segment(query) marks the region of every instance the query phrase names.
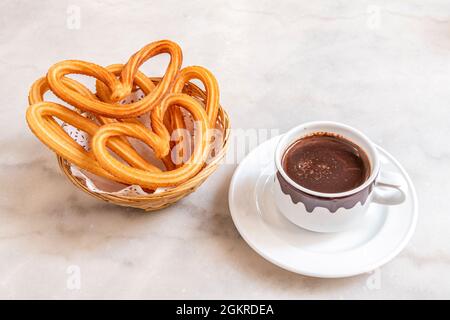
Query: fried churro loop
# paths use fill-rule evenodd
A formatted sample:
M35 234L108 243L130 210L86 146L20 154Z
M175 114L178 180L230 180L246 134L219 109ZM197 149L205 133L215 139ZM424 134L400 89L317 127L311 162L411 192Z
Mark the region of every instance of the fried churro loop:
M208 142L208 118L206 113L202 106L193 98L184 94L171 94L164 99L159 107L152 112L152 121L159 119L159 123L153 127L154 133L148 131L142 130L142 127L129 123L120 123L104 125L97 132L94 136L92 144L92 148L96 158L103 168L110 172L122 181L126 181L131 184L137 184L144 187L151 188L163 187L176 185L186 181L197 173L203 166L209 151ZM169 171L159 173L155 173L127 166L122 163L110 155L106 147L107 141L113 137L124 135L139 139L145 142L155 150L159 152L159 156L163 156L167 153L160 152L158 138L165 147L167 152L169 147L169 139L163 133L162 138L155 132L160 133L166 131L165 126L159 127L166 110L173 105L179 105L190 112L197 125L196 141L193 153L187 163L176 169Z
M95 160L89 152L80 153L81 146L68 135L55 120L53 116L63 115L65 117L60 119L71 124L72 116L78 125L73 125L91 135L93 135L98 130L99 126L91 120L82 116L81 115L58 104L48 102L47 109L42 106L47 102L43 102L45 93L49 88L45 77L39 79L32 85L29 95L29 103L32 104L27 111L27 118L28 124L37 137L55 152L67 160L72 161L63 154L68 154L77 153L77 157L85 159L81 163L80 167L87 170L92 167L96 167L96 165L85 165L87 160L86 155L91 159ZM131 165L135 167L155 172L161 171L160 169L144 160L129 143L121 139L113 139L109 147ZM92 99L97 99L90 90L80 83L72 79L66 78L64 80L69 87ZM67 151L59 152L55 144L50 144L54 147L50 147L48 139L52 137ZM67 152L69 145L74 148L73 152ZM39 110L32 110L34 105L40 103L40 107L35 107ZM101 170L101 176L105 176ZM49 135L50 131L53 134ZM108 175L109 179L112 176Z
M147 45L137 52L133 54L124 67L121 73L121 86L116 86L112 92L111 99L114 101L118 101L129 95L132 91L134 79L139 67L146 61L151 58L162 53L167 53L170 55L171 59L164 75L162 79L150 96L146 96L143 101L153 106L162 100L162 96L168 91L173 81L177 75L181 67L182 61L182 52L180 47L174 42L167 40L162 40Z
M48 118L55 116L64 121L76 127L81 128L87 132L94 132L98 129L94 123L73 111L68 109L61 105L51 102L40 102L32 105L27 109L26 118L29 126L33 133L46 145L56 153L79 167L95 174L110 179L116 178L107 171L102 168L91 154L85 150L78 144L74 145L68 141L64 135L56 134L49 124Z
M131 57L121 72L121 76L120 80L116 78L114 74L107 69L93 63L77 60L68 60L57 63L51 66L47 74L47 78L50 89L62 100L82 110L92 112L104 116L116 118L133 118L151 110L160 102L169 89L181 66L182 60L182 55L181 50L177 44L167 40L163 40L148 45L141 49ZM152 57L162 53L169 53L171 58L165 74L159 84L147 95L143 99L127 105L121 105L116 102L122 99L131 93L134 81L138 73L138 68L146 61ZM69 87L63 79L67 74L81 74L93 77L102 82L108 89L111 93L110 98L110 102L98 101L94 101Z
M176 79L171 91L175 93L179 93L182 92L186 84L190 81L194 79L200 80L203 84L206 92L205 107L208 117L209 122L208 123L210 129L214 129L216 124L219 105L219 89L217 81L212 73L208 70L200 66L189 66L181 70ZM174 164L178 166L183 163L184 154L189 148L188 142L183 136L181 132L177 132L178 129L185 129L186 127L183 119L184 119L181 109L177 106L172 106L171 115L172 131L178 134L176 136L179 140L172 156Z
M209 128L215 128L217 117L219 105L219 89L217 81L214 76L210 71L203 67L199 66L190 66L182 69L179 73L172 88L171 92L176 93L181 93L185 85L191 80L196 79L200 80L203 84L205 88L206 92L206 99L205 106L209 121Z

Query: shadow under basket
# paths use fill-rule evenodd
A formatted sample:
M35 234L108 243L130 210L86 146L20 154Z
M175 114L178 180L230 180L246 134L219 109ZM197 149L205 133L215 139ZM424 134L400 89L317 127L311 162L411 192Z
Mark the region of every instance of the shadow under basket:
M119 195L115 195L104 193L93 192L87 188L83 180L72 175L69 162L61 157L57 156L58 163L62 171L75 186L94 197L113 204L128 207L139 208L148 211L152 211L161 209L167 207L193 192L216 170L224 158L227 150L230 131L230 123L228 115L220 105L218 114L216 127L223 131L222 149L207 162L199 173L187 181L175 187L154 194L131 196ZM187 83L182 92L200 100L204 105L206 94L204 91L192 83ZM151 78L152 82L158 83L161 78Z

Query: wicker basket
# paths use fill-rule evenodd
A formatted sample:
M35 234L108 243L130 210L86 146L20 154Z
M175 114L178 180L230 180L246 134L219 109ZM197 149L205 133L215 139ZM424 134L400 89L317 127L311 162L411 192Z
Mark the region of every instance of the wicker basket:
M82 180L72 175L69 162L59 156L57 158L59 165L63 172L74 185L92 196L110 203L127 207L139 208L148 211L158 210L169 206L197 189L217 168L222 161L225 155L227 149L230 131L230 123L228 115L220 105L217 121L217 126L223 130L223 140L222 147L218 154L214 155L213 159L207 163L201 171L189 180L182 184L159 193L137 196L114 195L94 192L88 189ZM184 88L183 92L197 98L204 103L206 93L194 84L188 83ZM160 81L160 78L150 78L156 83Z

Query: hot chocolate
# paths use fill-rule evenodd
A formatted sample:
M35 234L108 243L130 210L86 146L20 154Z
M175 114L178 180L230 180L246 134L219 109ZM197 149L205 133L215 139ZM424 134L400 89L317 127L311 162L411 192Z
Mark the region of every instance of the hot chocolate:
M341 136L329 133L315 133L315 134L304 137L293 143L285 152L282 162L283 168L287 175L296 183L308 189L319 192L326 193L338 193L348 191L356 188L364 183L370 177L370 163L366 154L359 146Z

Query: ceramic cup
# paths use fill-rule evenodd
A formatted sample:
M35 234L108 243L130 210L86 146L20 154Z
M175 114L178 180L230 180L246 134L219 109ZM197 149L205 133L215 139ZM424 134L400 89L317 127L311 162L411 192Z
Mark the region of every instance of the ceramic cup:
M276 172L274 180L274 191L275 203L282 214L293 223L308 230L319 232L338 232L347 230L358 225L363 219L368 210L370 203L376 203L384 205L393 205L402 203L405 199L406 184L400 176L394 173L381 170L378 152L375 146L364 134L353 128L340 123L325 121L304 123L292 129L281 137L276 148L275 155ZM354 143L364 150L368 157L370 163L371 171L369 178L360 186L349 191L337 193L324 193L310 190L294 182L285 172L282 165L282 160L286 150L295 142L303 137L310 135L317 132L327 132L339 135Z

